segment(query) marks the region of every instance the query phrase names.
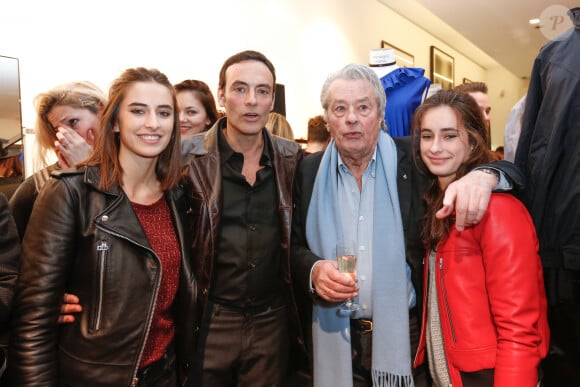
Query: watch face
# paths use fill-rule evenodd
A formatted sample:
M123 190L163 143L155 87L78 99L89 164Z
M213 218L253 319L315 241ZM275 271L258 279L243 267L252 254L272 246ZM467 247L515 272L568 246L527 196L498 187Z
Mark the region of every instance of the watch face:
M489 168L481 168L477 170L492 175L494 175L499 181L500 177L500 173L497 171L493 169Z

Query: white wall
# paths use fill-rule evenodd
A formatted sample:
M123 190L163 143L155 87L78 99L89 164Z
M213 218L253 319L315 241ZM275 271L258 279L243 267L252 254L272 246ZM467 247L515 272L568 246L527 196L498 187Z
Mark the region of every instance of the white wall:
M416 66L425 68L429 77L429 47L433 44L455 57L455 82L460 82L465 77L475 80L486 80L486 70L389 8L375 0L167 0L160 2L148 0L103 0L91 4L69 0L38 1L34 0L5 1L0 16L0 54L20 58L23 125L30 128L34 122L33 98L36 94L57 84L75 80L87 79L106 89L113 78L126 68L135 66L158 67L175 83L187 78L196 78L207 82L215 93L219 69L224 60L233 53L246 49L262 51L276 66L278 82L285 84L287 117L298 137L306 136L307 119L321 112L318 93L327 74L349 62L368 63L368 50L380 47L380 41L385 40L414 54Z
M501 67L496 67L488 70L486 76L486 80L488 87L488 95L492 109L491 116L491 131L492 149L504 144L504 131L506 122L510 111L513 106L527 91L528 80L523 80ZM531 71L531 63L530 65L530 73Z

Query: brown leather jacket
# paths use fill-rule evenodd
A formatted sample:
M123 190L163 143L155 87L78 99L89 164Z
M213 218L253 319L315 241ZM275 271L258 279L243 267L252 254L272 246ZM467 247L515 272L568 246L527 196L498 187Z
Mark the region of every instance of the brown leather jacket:
M195 136L182 146L182 155L186 161L184 187L190 203L192 219L192 253L198 287L197 311L198 315L197 321L199 325L207 305L211 281L220 221L222 200L221 195L222 180L217 131L222 129L226 123L226 118L220 120L208 131ZM290 332L292 343L297 344L302 348L303 343L296 305L292 287L290 264L290 233L293 208L292 195L292 186L298 164L303 156L297 143L270 134L264 130L267 139L271 144L278 198L277 203L271 203L278 206L281 225L281 243L283 262L281 262L282 278L284 285L284 294L287 304L291 330Z
M16 287L8 367L12 386L51 386L62 385L125 386L133 385L152 318L161 276L161 263L149 243L127 197L118 185L105 192L98 188L100 172L99 167L85 167L75 170L63 170L55 172L58 176L48 182L38 196L22 246L22 271ZM196 286L191 265L191 257L186 240L188 228L185 224L187 205L182 189L178 187L166 193L182 256L180 283L174 304L176 317L175 347L180 385L185 385L193 357ZM83 310L75 323L58 326L57 321L64 291L79 296Z

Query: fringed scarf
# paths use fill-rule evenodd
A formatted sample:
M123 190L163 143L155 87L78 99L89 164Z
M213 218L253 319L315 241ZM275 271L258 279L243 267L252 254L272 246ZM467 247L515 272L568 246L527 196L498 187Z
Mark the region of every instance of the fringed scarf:
M374 228L372 268L373 272L372 295L373 308L372 365L373 386L391 386L396 387L413 386L411 367L408 310L408 294L403 230L396 183L397 171L397 152L393 139L381 131L378 142L376 159L377 163L374 199ZM338 313L339 306L329 307L315 305L313 311L314 387L352 387L352 366L349 317ZM306 233L309 246L314 253L327 259L335 259L335 246L338 240L344 238L342 227L341 213L336 207L338 203L338 151L332 140L324 154L316 177L307 217Z

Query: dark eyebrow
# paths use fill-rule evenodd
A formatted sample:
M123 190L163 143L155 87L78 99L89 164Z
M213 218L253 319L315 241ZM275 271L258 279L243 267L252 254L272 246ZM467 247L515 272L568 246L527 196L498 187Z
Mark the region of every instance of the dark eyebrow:
M247 82L241 81L234 81L232 84L232 86L237 86L242 85L247 87L251 87L250 86ZM258 84L254 86L257 88L267 88L270 90L272 90L272 85L266 83L264 84Z
M459 129L453 128L441 128L440 131L445 132L451 132L451 131L455 132L459 132ZM434 132L434 130L429 128L420 128L420 130L421 132L426 131Z
M147 107L147 104L139 102L133 102L129 104L128 105L128 106L132 106Z
M247 86L249 85L245 82L241 81L234 81L232 84L232 86L237 86L244 85L242 86Z
M148 107L148 105L144 103L140 102L135 102L131 103L127 106L138 107ZM162 108L173 109L172 105L167 105L160 105L155 108Z

